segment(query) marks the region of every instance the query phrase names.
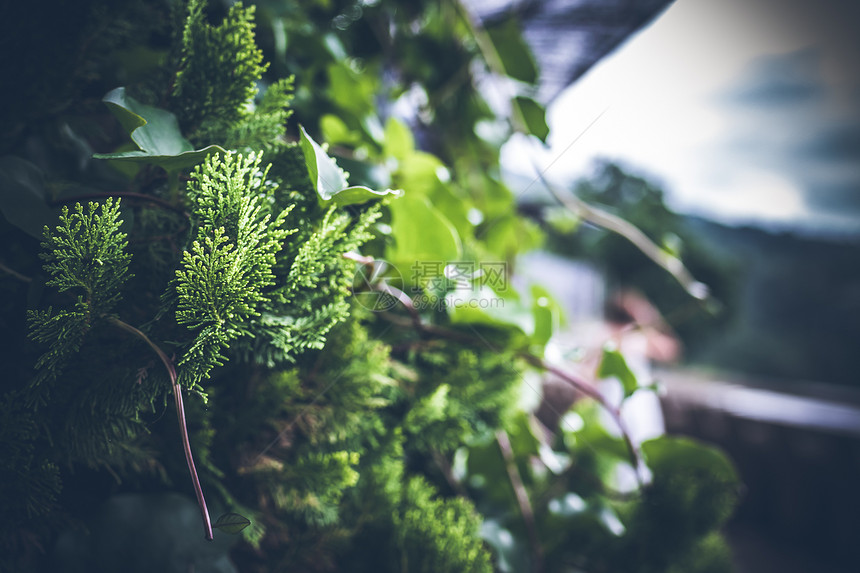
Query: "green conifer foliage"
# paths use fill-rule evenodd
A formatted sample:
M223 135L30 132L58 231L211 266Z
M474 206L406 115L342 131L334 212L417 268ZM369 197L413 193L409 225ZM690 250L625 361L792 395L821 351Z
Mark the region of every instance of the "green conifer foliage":
M595 571L721 570L726 548L715 532L736 500L736 477L724 457L697 444L660 439L642 447L656 480L620 502L609 495L609 477L619 465L639 461L637 449L606 429L596 413L600 407L613 411L588 382L573 382L596 402L573 408L583 427L546 437L522 405L523 382L547 367L542 357L560 316L546 296L529 297L490 283L509 276L449 280L445 267L459 257L474 265L505 263L534 238L533 228L515 213L514 195L499 181L498 148L473 136L476 122L496 118L470 81L485 35L457 3L367 2L360 11L341 2L289 3L289 18L263 1L260 10L232 3L220 25L212 25L206 0L177 2L176 29L152 36L153 23L140 24L132 54L102 55L113 67L92 69L117 116L95 111L96 99L66 117L43 110L45 122L66 126L46 148L71 167L56 179L32 156L0 161L0 175L20 197L43 203L26 225L0 218L0 325L29 325L29 337L0 350L14 364L0 386L0 570L44 571L52 550L60 563L69 530L88 531L90 517L119 493L196 495L203 522L228 523L216 536L238 533L230 557L240 571L481 573L519 570L570 571L573 564ZM370 71L406 55L401 77L430 92L428 115L454 128L438 134L444 160L420 149L406 124L377 117L377 98L400 96L408 85L384 94L384 82L363 71L357 46ZM267 66L255 41L255 12L268 18L267 28L290 35L278 78L262 78ZM119 128L145 129L150 153L123 154L129 138ZM429 277L407 278L410 268L376 264L396 256L401 263L438 265ZM116 526L131 545L163 533L133 534L137 514ZM331 146L313 144L311 163L295 140L308 144L318 125ZM441 304L452 291L471 302L503 302L493 307ZM356 294L384 297L382 308L364 308ZM431 64L440 52L452 57L450 74ZM28 233L48 221L38 252ZM287 132L294 105L304 127ZM607 515L622 521L624 534L607 529ZM383 26L357 25L363 10ZM560 502L576 498L585 508L574 512ZM163 4L145 0L145 13L158 13ZM349 38L372 29L386 38ZM149 62L132 73L126 69L137 58ZM320 165L338 181L321 183ZM346 201L332 199L345 188L354 190ZM418 305L421 295L440 304ZM193 559L180 568L205 567ZM183 545L173 538L159 546Z
M173 91L173 106L181 120L181 126L195 144L207 134L227 131L239 124L248 113L245 106L257 93L256 83L266 68L261 50L257 47L254 38L254 6L244 7L239 3L232 5L224 21L218 27L207 23L205 12L207 0L190 0L181 43L181 54ZM281 98L272 98L272 108L277 108Z
M273 267L276 255L289 232L282 228L288 209L280 212L272 219L267 198L261 189L266 173L259 171L260 157L252 155L247 157L227 155L224 159L211 155L202 166L198 166L188 187L188 198L192 202L197 225L196 237L189 251L184 252L180 269L176 271L177 322L195 333L196 337L179 362L180 381L188 387L197 385L208 376L212 368L223 364L223 351L235 337L250 334L248 319L261 313L256 308L267 300L263 291L274 283Z
M428 573L439 571L453 571L473 573L489 573L492 569L488 553L477 536L481 521L470 504L462 499L434 499L434 489L421 478L415 477L406 484L402 509L397 521L397 528L401 546L401 570Z
M126 234L120 231L119 202L109 199L101 206L91 202L85 210L79 203L71 214L64 206L56 231L45 228L41 257L45 260L44 269L51 277L45 284L56 287L61 292L72 291L78 298L72 307L53 314L52 309L30 312L31 339L50 346L37 363L36 368L39 374L33 383L57 377L68 357L79 350L86 332L112 310L119 300L121 288L129 277L128 268L130 256L125 250L127 243Z

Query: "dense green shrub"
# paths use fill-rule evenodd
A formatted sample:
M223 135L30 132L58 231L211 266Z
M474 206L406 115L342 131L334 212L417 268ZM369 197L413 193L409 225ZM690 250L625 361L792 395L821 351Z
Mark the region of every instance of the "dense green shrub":
M1 349L5 372L0 403L0 503L3 565L12 570L115 568L122 555L135 556L135 570L239 569L245 571L572 571L726 570L724 547L716 533L736 498L736 476L723 455L696 444L661 437L640 447L606 428L595 412L594 400L618 416L588 380L566 377L585 397L556 429L540 430L531 414L546 347L561 319L558 307L540 287L518 294L510 283L510 262L541 239L536 227L517 215L514 196L499 179L498 142L474 136L479 121L546 136L541 107L530 98L538 74L512 21L483 26L458 3L260 2L271 71L255 42L254 9L237 3L225 11L197 0L170 6L154 0L131 12L107 2L79 6L128 32L97 42L97 57L86 34L71 34L87 74L64 74L51 99L21 97L0 157L2 328L13 336ZM479 62L490 62L491 71L519 81L510 124L482 98L473 75ZM414 129L379 110L410 87L427 95ZM204 524L217 514L215 543L198 548L199 524L186 527L188 508L175 493L196 496ZM608 352L601 374L623 379L627 396L639 390L619 354ZM631 467L654 475L626 494L612 491L616 470ZM19 89L44 91L43 81Z

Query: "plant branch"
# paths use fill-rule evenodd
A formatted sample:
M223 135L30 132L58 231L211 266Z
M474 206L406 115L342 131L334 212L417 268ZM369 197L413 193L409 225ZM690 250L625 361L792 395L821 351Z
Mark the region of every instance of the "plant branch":
M565 370L547 362L543 359L528 352L521 352L520 356L537 368L547 371L555 375L585 395L597 401L611 416L621 432L623 440L626 446L640 486L644 485L645 466L638 448L632 439L628 426L621 416L620 410L609 402L592 383ZM411 326L421 332L470 344L474 344L474 338L460 332L436 325L426 324L421 321L414 306L405 302L403 298L411 300L405 293L396 288L403 296L394 296L397 300L404 304L410 312L411 319L408 323L401 317L387 313L381 313L382 317L395 324L406 327Z
M628 427L621 415L620 410L609 402L592 383L565 370L551 364L533 354L523 353L522 357L535 366L553 374L567 383L577 390L597 401L611 416L621 432L623 440L626 446L640 486L644 486L644 464L639 449L633 441Z
M28 283L32 282L32 278L24 275L12 269L0 261L0 270L23 282Z
M498 430L495 435L496 439L505 463L506 470L518 504L523 520L526 529L533 560L532 570L536 573L540 573L543 569L543 553L537 531L533 509L513 456L512 446L508 434L503 430Z
M655 263L669 273L685 290L693 298L703 301L707 300L709 296L708 286L696 280L683 264L680 259L666 252L649 239L640 229L622 218L590 205L573 194L562 194L546 180L543 174L535 165L534 167L540 180L558 202L573 214L588 222L617 234L625 238Z
M462 484L458 481L453 472L451 464L445 456L440 452L434 449L432 452L433 459L451 489L458 495L463 497L467 497L467 493Z
M168 372L173 391L184 453L203 520L206 539L210 541L214 538L211 521L192 455L187 427L181 386L179 385L176 370L172 360L140 330L128 324L116 317L111 316L107 319L117 327L141 339L156 353Z

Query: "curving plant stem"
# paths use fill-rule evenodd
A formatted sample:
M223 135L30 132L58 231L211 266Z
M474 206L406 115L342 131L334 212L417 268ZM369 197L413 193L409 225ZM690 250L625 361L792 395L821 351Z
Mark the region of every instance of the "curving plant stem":
M640 487L644 485L645 479L645 465L642 459L641 453L632 438L628 427L621 415L620 410L608 401L592 383L577 376L568 371L553 365L541 358L525 352L522 357L537 367L553 374L585 395L597 401L610 415L620 430L624 442L626 446Z
M640 487L645 485L647 472L641 453L633 439L626 423L621 415L620 409L609 402L592 383L575 375L567 370L551 364L542 358L530 352L521 352L520 356L534 366L557 376L583 394L593 399L607 411L618 427L620 431L625 444ZM411 326L420 332L470 343L474 342L474 338L446 327L423 323L412 299L401 290L382 281L370 286L375 290L386 293L393 297L405 307L411 319L407 324L399 323L403 326ZM396 317L383 313L383 317L395 323L399 322Z
M533 560L532 569L533 573L539 573L543 571L543 552L538 535L533 508L515 461L512 446L508 434L503 430L498 430L495 434L496 442L500 449L514 494L526 529Z
M192 455L187 427L181 386L179 385L175 367L173 363L161 349L155 344L141 331L116 317L108 317L109 322L141 339L156 353L168 372L172 386L184 453L203 520L205 537L210 541L214 539L211 521Z

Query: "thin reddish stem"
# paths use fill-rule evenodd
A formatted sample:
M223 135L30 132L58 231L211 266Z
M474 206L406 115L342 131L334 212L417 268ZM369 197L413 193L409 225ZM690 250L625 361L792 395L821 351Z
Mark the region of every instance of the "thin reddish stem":
M168 372L173 391L184 453L203 521L205 537L210 541L214 539L210 515L208 511L197 471L193 460L186 420L181 386L179 385L176 370L172 360L140 330L115 317L109 317L109 321L116 326L136 336L142 340L156 353Z

